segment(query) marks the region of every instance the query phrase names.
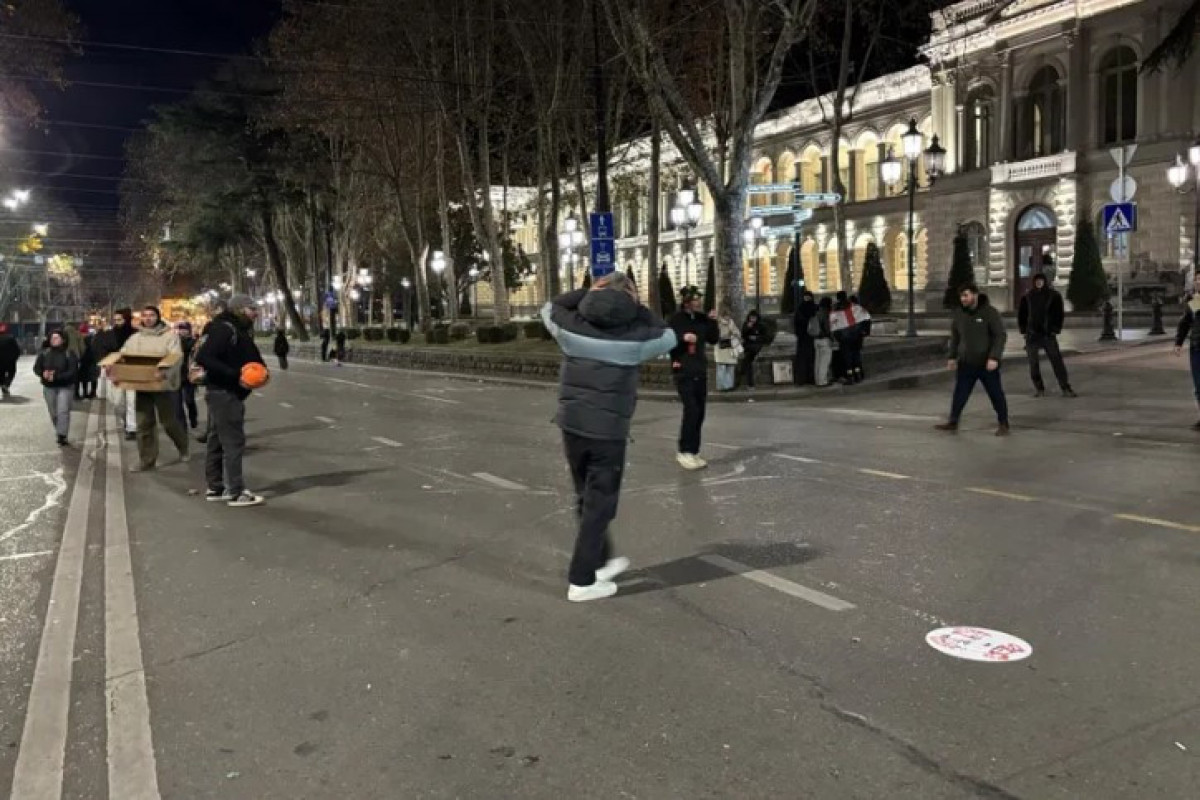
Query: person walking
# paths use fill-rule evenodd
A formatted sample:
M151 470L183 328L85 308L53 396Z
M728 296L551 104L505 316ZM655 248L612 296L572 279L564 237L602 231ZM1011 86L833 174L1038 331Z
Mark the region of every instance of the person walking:
M1019 332L1025 337L1026 349L1035 397L1042 397L1046 394L1040 368L1040 351L1045 350L1064 398L1078 397L1070 384L1068 373L1056 338L1062 331L1065 315L1065 307L1061 294L1050 286L1045 275L1040 273L1033 277L1032 289L1021 298L1018 313Z
M56 434L58 446L67 446L68 440L72 400L78 375L78 357L69 350L66 335L61 331L51 331L48 341L35 360L33 371L39 378L43 387L43 394Z
M794 328L797 344L793 367L793 380L796 385L809 385L815 383L815 374L816 352L815 345L816 337L819 332L819 322L815 327L813 322L817 317L819 307L815 301L813 293L807 289L803 292L801 302L797 308L794 317Z
M132 309L124 308L114 312L111 326L97 337L96 348L97 363L113 353L119 352L135 332L132 322ZM136 421L135 392L122 390L110 381L109 385L110 397L119 428L124 431L126 440L132 441L136 439L137 425Z
M698 470L707 467L707 462L699 456L707 397L707 365L706 346L718 344L720 333L715 310L706 315L702 311L702 295L697 287L689 286L680 291L680 307L669 323L676 336L676 346L671 352L672 370L677 391L683 405L681 428L678 444L677 462L686 470Z
M174 331L162 321L159 309L154 306L145 306L141 313L141 325L136 334L129 339L120 351L127 355L152 357L161 359L175 353L180 359L171 367L161 371L165 388L161 391L133 391L136 412L138 463L131 467L130 472L142 472L155 469L159 453L158 426L161 425L178 450L180 463L189 460L189 444L187 434L177 415L177 394L180 390L183 370L181 342Z
M253 299L245 295L234 295L228 302L225 310L211 321L206 339L196 355L196 362L205 372L206 393L209 421L205 467L206 479L206 501L225 502L231 507L247 507L263 504L263 498L246 490L243 474L243 460L245 448L245 401L252 391L241 379L243 367L252 362L266 366L254 341L253 330L257 307Z
M82 338L81 345L81 353L79 357L79 370L75 395L77 400L92 399L96 397L98 364L96 357L95 338L86 324L78 328Z
M1185 307L1185 311L1178 324L1175 341L1174 353L1177 357L1182 354L1185 342L1189 344L1190 367L1196 401L1200 407L1200 318L1200 296L1194 296ZM1191 427L1195 431L1200 431L1200 420Z
M179 339L182 356L182 363L180 389L175 395L175 404L176 416L181 426L186 429L197 430L199 426L199 413L196 401L196 388L189 378L188 369L196 342L190 322L181 320L175 327L176 334Z
M722 305L716 317L719 331L717 346L715 352L717 390L722 393L731 391L735 388L737 369L742 351L739 329L727 304Z
M339 365L345 360L346 346L346 334L344 330L339 330L336 335L335 339L336 347L334 358L335 362Z
M11 397L11 386L16 374L17 364L21 354L20 344L10 332L7 324L0 323L0 392L5 400Z
M617 272L599 279L591 288L566 293L543 307L541 314L544 326L556 340L564 356L560 374L559 404L555 420L562 432L564 448L575 491L578 532L568 572L568 601L581 602L610 597L618 591L614 579L630 566L627 558L615 556L609 526L616 516L632 417L636 407L640 364L670 351L677 342L673 330L638 301L635 287L625 274Z
M767 329L761 319L759 312L756 308L748 314L741 331L742 344L744 349L743 364L744 375L747 387L751 389L755 389L755 363L758 356L766 345L767 337Z
M833 305L830 297L823 297L818 305L816 313L809 324L808 330L812 332L815 351L814 376L814 382L817 387L825 387L831 385L831 370L833 361L834 345L830 320Z
M327 362L329 359L329 353L331 337L330 331L327 326L320 331L320 356L322 362Z
M285 371L288 369L288 355L290 351L290 345L285 334L284 330L281 328L277 330L274 342L274 352L278 359L281 369Z
M960 290L961 308L953 314L950 342L948 367L957 372L949 421L935 426L940 431L957 432L961 415L977 382L982 382L999 421L995 436L1007 436L1010 432L1007 402L1002 386L1000 369L1007 336L1001 314L989 302L987 295L981 294L975 284L968 284Z

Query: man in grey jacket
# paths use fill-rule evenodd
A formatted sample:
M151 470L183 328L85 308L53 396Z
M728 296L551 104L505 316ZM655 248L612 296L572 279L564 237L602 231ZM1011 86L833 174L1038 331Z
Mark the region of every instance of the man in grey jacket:
M564 446L576 493L579 528L569 571L568 600L578 602L610 597L618 591L614 579L629 567L628 559L614 556L608 527L616 515L631 420L636 407L640 363L668 353L676 344L675 333L638 301L633 283L620 272L599 279L592 288L561 295L542 309L542 320L565 354L560 376L560 395L556 422L563 431Z

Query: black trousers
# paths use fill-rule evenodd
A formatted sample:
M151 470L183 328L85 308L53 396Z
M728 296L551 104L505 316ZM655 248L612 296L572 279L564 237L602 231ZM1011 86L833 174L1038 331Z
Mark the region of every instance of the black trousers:
M805 332L797 335L797 348L793 366L794 384L799 385L810 385L815 383L815 347L814 340Z
M707 377L676 376L675 381L677 390L683 406L683 413L678 448L679 453L698 455L701 448L702 429L706 413Z
M288 367L288 358L287 354L277 355L281 370L287 371Z
M320 351L321 361L326 363L329 359L329 354L330 344L329 340L324 338L321 340Z
M95 398L97 389L97 372L93 369L84 374L78 379L75 389L75 395L77 399Z
M861 338L843 341L840 346L843 357L844 375L849 379L861 378L863 374L863 361L862 356L864 343Z
M613 552L609 528L617 513L627 443L623 440L602 440L585 438L563 431L564 447L576 494L576 511L579 524L574 551L567 576L571 585L586 586L595 584L597 569L603 567Z
M755 387L755 362L761 350L756 349L746 348L741 365L743 371L745 383L749 387Z
M976 382L982 383L988 395L1000 423L1007 424L1009 420L1007 402L1002 386L1000 370L989 371L983 366L966 366L960 364L958 367L950 417L951 422L957 423L972 393Z
M176 415L182 425L194 429L198 428L199 415L196 400L196 387L192 384L184 382L177 394L176 409Z
M1045 335L1031 334L1026 338L1026 352L1028 357L1031 379L1034 386L1039 391L1045 389L1040 367L1040 350L1045 350L1060 388L1064 391L1070 387L1068 374L1055 334L1049 334Z
M11 367L5 365L4 367L0 367L0 386L6 389L10 387L15 377L15 365Z

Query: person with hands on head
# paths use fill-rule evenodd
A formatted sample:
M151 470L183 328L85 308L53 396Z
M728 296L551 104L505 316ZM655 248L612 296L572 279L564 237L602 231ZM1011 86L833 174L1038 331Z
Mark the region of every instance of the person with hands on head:
M935 426L940 431L957 432L961 415L977 382L983 384L999 420L995 436L1007 436L1010 432L1008 408L1002 385L1000 368L1007 336L1001 314L978 289L974 284L967 284L960 291L961 308L954 313L951 331L948 368L957 372L949 421Z
M707 388L707 363L706 347L718 344L721 336L715 309L706 315L702 309L703 296L697 287L690 286L680 290L680 308L670 321L670 326L675 332L678 344L671 352L672 367L676 388L683 405L681 428L678 444L677 463L686 470L697 470L707 468L707 462L700 457L702 430L706 412Z
M205 467L206 479L206 501L223 502L234 508L254 506L263 503L263 498L246 490L242 466L245 449L245 401L254 389L242 379L242 368L251 363L266 365L254 341L253 324L258 312L254 300L246 295L233 295L226 305L226 310L213 319L208 328L208 333L195 358L197 365L205 371L206 395L209 418Z

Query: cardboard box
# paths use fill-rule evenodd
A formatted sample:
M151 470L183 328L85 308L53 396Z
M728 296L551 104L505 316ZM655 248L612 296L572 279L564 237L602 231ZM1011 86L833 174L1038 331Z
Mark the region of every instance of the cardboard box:
M183 358L179 352L172 352L163 357L136 355L121 353L113 353L103 359L98 363L117 388L128 391L159 392L167 391L167 384L160 371L169 369L179 364Z

